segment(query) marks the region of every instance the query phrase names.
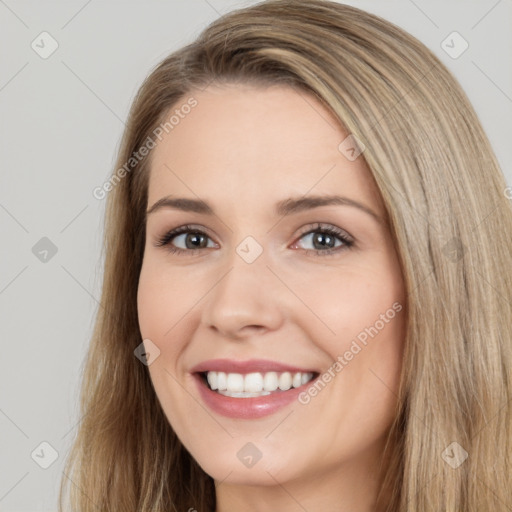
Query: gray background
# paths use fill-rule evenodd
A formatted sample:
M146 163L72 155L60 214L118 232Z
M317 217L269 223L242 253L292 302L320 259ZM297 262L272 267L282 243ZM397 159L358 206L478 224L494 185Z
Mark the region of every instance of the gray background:
M93 198L92 189L103 184L111 171L129 107L140 83L152 67L173 50L191 41L206 25L228 10L256 3L224 0L156 1L116 1L80 0L53 2L0 0L0 106L2 153L0 200L1 251L0 295L2 356L0 362L0 511L56 511L57 492L65 458L78 423L77 396L83 361L98 304L101 280L101 225L105 201ZM392 0L369 0L345 2L375 13L403 27L433 50L457 77L473 103L488 134L508 182L512 185L512 0ZM455 30L469 43L469 48L455 60L444 51L440 44ZM37 37L46 30L60 46L45 60L30 47L33 41L48 52L50 40ZM39 242L44 236L51 240L58 252L45 254L47 241ZM47 441L59 456L47 470L40 466L52 462L52 449L40 443Z

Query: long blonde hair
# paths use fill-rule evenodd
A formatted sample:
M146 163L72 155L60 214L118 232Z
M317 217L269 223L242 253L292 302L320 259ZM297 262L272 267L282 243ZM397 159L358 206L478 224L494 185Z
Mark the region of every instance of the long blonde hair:
M181 445L158 402L146 367L133 354L142 339L138 328L136 295L144 248L148 174L151 159L132 158L179 100L210 83L282 84L314 94L339 120L342 127L365 144L364 156L383 197L404 276L407 293L406 346L396 418L389 435L393 449L383 488L391 489L387 511L456 512L506 511L512 508L512 207L505 195L506 182L480 123L462 88L439 60L424 45L392 23L353 7L321 0L271 0L226 14L206 28L193 43L170 55L154 69L142 85L132 105L107 200L104 281L99 311L85 366L80 401L82 419L67 460L61 485L60 509L81 511L184 511L213 512L215 505L214 482ZM70 507L62 505L69 488Z

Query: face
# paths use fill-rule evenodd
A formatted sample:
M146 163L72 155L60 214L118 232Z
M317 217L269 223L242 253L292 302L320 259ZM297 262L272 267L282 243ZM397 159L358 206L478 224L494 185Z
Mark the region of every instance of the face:
M145 251L138 289L139 326L148 352L158 354L148 366L154 388L168 420L186 448L208 474L225 485L274 485L287 482L326 482L334 474L367 474L381 453L385 436L394 417L404 337L404 286L382 200L362 156L356 157L349 140L335 119L313 96L284 87L258 88L246 85L212 86L184 97L180 105L195 97L196 102L151 152Z

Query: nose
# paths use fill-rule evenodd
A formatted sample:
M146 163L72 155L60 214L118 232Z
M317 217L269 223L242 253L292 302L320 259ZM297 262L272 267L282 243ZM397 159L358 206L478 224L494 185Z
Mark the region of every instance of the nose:
M203 304L202 321L207 328L213 330L220 336L226 339L239 340L270 331L279 329L283 321L283 314L286 289L271 270L267 266L266 260L262 255L255 261L248 264L236 254L230 260L228 269L206 297Z

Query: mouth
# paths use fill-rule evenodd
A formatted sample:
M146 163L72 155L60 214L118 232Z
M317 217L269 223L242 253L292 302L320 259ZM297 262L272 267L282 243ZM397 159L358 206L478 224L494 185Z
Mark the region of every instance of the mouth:
M282 372L272 371L268 372L236 373L230 373L219 371L205 371L197 373L204 384L212 391L224 396L235 398L252 398L266 396L276 393L281 393L304 386L319 376L318 372L292 372L286 371Z
M228 359L215 359L200 363L189 370L196 383L199 397L208 408L214 412L224 416L236 419L257 419L274 413L281 409L291 405L297 400L299 395L320 375L319 371L302 367L293 366L275 361L256 359L243 361Z

